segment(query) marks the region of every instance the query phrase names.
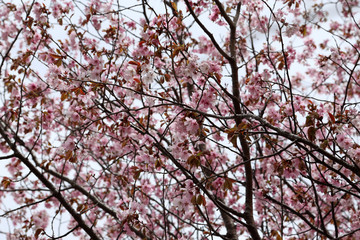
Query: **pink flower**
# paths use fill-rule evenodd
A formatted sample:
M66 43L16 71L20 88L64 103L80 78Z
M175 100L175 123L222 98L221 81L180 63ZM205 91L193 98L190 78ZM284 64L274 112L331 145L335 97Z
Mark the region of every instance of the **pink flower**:
M42 210L38 212L34 214L33 214L32 218L34 225L37 229L40 228L45 229L47 226L49 221L49 217L46 211L44 210Z
M32 91L36 91L37 87L38 86L34 83L30 83L28 87L29 90Z
M210 16L209 15L210 20L215 22L219 17L220 13L220 11L216 5L214 5L212 9L212 12Z
M75 139L70 137L65 141L64 145L64 149L70 151L74 150L76 146L75 141Z
M218 141L223 141L224 139L224 137L219 134L221 133L217 132L213 135L214 140L220 142Z
M129 21L131 22L126 22L126 25L133 30L136 29L136 23L133 21Z
M76 43L76 39L77 35L75 31L72 31L70 35L69 34L70 43L71 47L75 50L77 49L78 45Z
M92 18L92 22L94 27L96 30L100 30L101 26L101 22L98 17L97 18L96 16Z
M187 132L192 134L196 134L199 128L198 124L196 120L191 118L186 118L186 120L184 124L185 127Z
M59 18L61 13L61 5L57 3L53 2L52 9L52 13L54 17L55 18Z
M343 134L342 133L337 135L336 140L339 146L342 148L347 150L348 149L352 146L352 141L347 137Z
M341 25L337 22L332 22L330 25L331 30L337 30L340 26Z

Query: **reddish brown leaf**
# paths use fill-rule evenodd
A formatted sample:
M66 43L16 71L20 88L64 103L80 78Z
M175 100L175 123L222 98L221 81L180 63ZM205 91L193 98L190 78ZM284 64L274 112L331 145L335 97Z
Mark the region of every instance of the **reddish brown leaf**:
M328 113L329 117L332 123L335 123L335 117L333 115L333 113L332 115L329 111Z

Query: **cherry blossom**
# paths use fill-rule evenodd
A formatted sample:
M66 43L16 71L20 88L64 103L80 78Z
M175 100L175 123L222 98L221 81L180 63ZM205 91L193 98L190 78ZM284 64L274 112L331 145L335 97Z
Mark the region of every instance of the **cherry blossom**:
M289 0L278 1L218 0L141 1L133 2L84 0L14 1L6 0L0 3L0 75L1 79L0 104L0 163L4 169L0 178L0 217L1 233L9 239L220 239L356 239L360 238L359 207L360 148L359 137L359 75L359 1L344 0L335 2Z

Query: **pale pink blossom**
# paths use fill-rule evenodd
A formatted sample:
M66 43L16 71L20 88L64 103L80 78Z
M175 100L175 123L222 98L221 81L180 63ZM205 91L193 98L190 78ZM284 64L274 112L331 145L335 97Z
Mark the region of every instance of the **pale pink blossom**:
M49 221L49 217L46 211L44 210L42 210L37 212L32 215L32 216L33 223L37 229L38 228L46 229L46 228L48 225Z

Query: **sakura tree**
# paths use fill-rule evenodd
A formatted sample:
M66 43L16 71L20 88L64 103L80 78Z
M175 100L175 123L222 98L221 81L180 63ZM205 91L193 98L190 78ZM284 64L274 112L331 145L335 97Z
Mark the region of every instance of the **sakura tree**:
M360 84L360 4L358 0L329 1L325 0L162 0L103 1L93 0L1 0L0 5L0 76L1 80L0 155L2 171L0 188L1 210L1 238L16 239L278 239L360 239L360 118L359 114Z

